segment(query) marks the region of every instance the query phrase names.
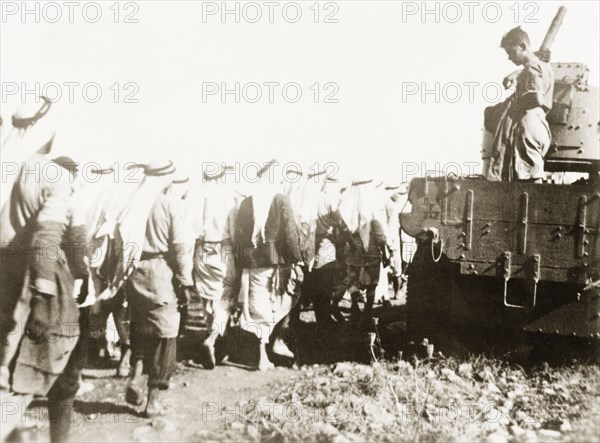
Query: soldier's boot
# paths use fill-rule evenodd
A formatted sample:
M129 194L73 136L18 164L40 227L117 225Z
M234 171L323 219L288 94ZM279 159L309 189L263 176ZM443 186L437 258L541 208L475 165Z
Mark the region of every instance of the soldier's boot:
M130 374L131 368L130 361L131 355L131 351L130 346L126 345L121 345L121 359L119 365L117 369L117 377L126 377Z
M215 350L214 343L216 339L212 338L215 333L214 331L200 346L201 358L201 363L205 368L210 370L214 369L216 365Z
M145 415L147 418L151 418L161 414L162 412L162 405L160 401L160 397L161 393L160 389L156 387L151 387L148 391L148 397L145 411Z
M200 345L199 352L200 350L200 362L204 367L206 369L212 370L216 365L215 350L214 345L222 326L217 320L214 303L211 299L206 305L203 305L204 309L206 323L209 328L209 335Z
M259 346L259 361L257 369L260 371L265 371L274 368L274 364L269 360L266 348L266 343L261 342Z
M293 352L291 351L282 338L278 337L274 340L272 347L272 352L278 355L288 358L293 359L295 356Z
M131 370L131 378L127 385L126 390L126 394L125 398L128 403L136 406L140 406L143 402L143 389L144 385L143 380L143 360L136 360Z
M50 427L50 443L60 443L67 442L69 438L70 425L72 417L73 399L72 397L58 401L48 401L48 408Z

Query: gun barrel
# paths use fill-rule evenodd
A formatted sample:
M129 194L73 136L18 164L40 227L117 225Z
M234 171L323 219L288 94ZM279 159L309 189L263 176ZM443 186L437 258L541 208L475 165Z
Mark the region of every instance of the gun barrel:
M541 52L550 51L553 42L562 24L564 17L566 13L566 6L561 6L558 11L547 33L539 50Z

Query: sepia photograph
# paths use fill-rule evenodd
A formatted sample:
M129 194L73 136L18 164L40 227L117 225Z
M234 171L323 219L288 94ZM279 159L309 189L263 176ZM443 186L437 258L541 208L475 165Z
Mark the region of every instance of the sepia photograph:
M199 0L0 1L0 443L49 442L261 442L274 443L445 442L600 442L600 1Z

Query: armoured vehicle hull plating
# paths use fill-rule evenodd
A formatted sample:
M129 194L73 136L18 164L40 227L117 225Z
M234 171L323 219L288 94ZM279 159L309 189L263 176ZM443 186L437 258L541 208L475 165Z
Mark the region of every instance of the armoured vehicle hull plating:
M600 341L600 297L593 285L600 277L600 244L598 240L600 223L600 190L596 184L566 185L513 182L491 182L480 179L425 178L413 180L409 197L413 212L402 216L402 227L408 234L418 238L418 249L409 271L408 314L410 331L426 336L443 324L467 325L575 337Z
M570 337L571 342L584 341L600 349L600 191L599 90L587 84L588 68L580 63L552 63L555 76L553 107L547 117L552 135L552 144L545 160L546 183L487 181L480 177L427 177L411 181L409 199L413 211L401 215L401 226L406 233L418 239L414 260L410 266L407 298L408 328L413 337L435 337L447 325L485 327L497 334L530 332L536 335ZM575 171L583 176L573 184L565 184L565 176Z

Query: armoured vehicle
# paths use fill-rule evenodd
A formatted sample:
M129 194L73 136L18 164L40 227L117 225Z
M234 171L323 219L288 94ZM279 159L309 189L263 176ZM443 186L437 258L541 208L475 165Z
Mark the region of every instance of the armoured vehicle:
M600 347L600 190L599 89L588 85L588 69L583 63L552 63L555 79L553 107L547 118L551 128L552 142L545 164L547 179L544 183L487 181L481 177L428 177L413 179L408 196L412 211L401 215L401 226L406 233L417 238L417 251L409 269L407 308L409 336L416 340L425 337L434 342L449 334L450 329L499 338L517 335L544 341L544 346L551 343L591 345L595 353ZM578 174L580 179L565 185L564 176Z

